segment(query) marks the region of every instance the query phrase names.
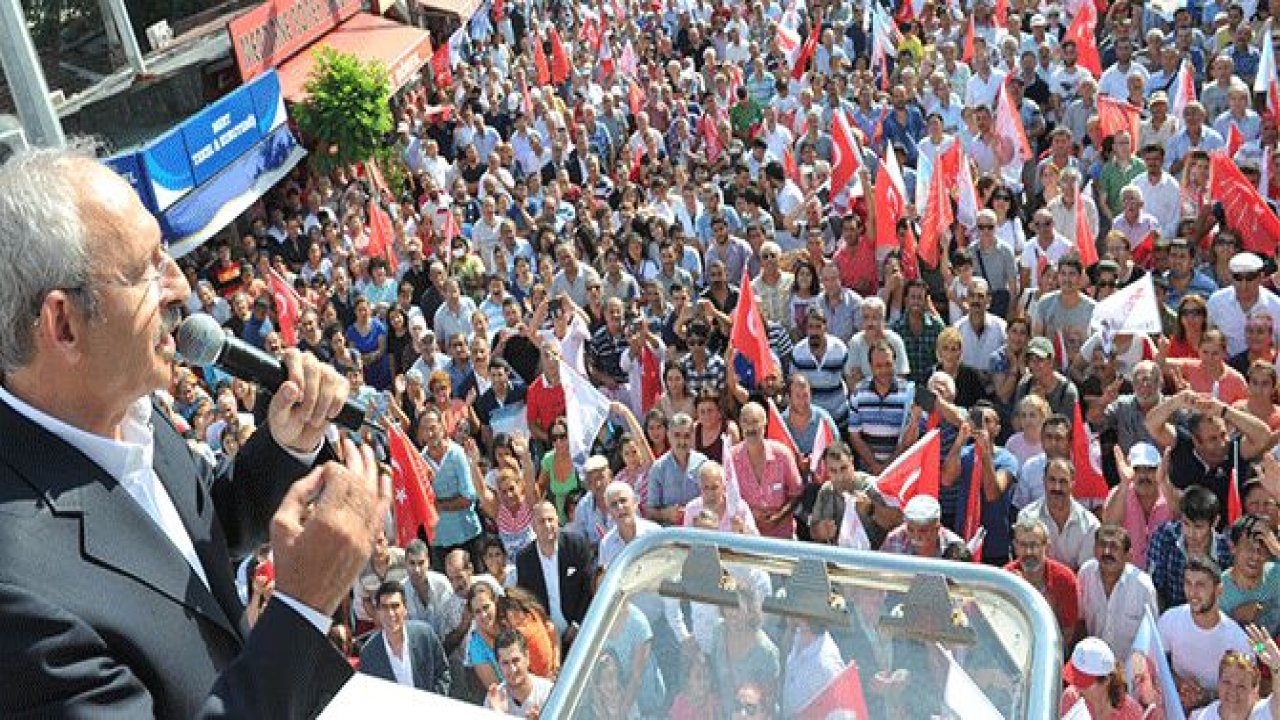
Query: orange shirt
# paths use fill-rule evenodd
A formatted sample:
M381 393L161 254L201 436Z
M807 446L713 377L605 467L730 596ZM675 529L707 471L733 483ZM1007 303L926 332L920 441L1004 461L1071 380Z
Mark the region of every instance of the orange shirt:
M529 671L535 675L545 678L552 678L552 665L554 658L554 639L545 624L534 616L528 616L523 623L518 624L514 627L525 639L528 647L529 665Z
M1195 392L1209 394L1229 405L1233 404L1238 400L1247 398L1248 392L1248 384L1244 377L1237 371L1224 365L1223 374L1217 379L1212 378L1203 368L1199 359L1178 364L1183 378L1187 381Z

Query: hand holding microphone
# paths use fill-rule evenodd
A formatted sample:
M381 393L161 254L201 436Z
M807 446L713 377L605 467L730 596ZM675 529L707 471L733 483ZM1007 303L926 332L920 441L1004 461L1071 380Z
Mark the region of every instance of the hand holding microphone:
M302 454L314 452L319 446L329 421L333 421L351 430L358 430L364 422L364 410L348 398L349 384L335 369L309 354L290 349L278 358L226 333L211 316L199 312L187 318L179 327L175 335L178 352L189 363L201 366L215 365L233 376L256 383L274 394L268 410L268 424L273 438L283 447Z

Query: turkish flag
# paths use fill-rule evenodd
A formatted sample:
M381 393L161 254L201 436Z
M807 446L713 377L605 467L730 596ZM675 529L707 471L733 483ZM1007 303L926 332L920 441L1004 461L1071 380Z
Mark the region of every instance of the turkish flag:
M1245 249L1266 257L1274 254L1280 241L1280 220L1270 208L1254 186L1246 179L1233 161L1222 153L1210 153L1211 171L1210 195L1222 204L1225 215L1231 225L1244 231L1241 236Z
M1242 503L1238 479L1234 467L1229 475L1228 499L1227 504L1227 525L1229 526L1235 523L1243 514Z
M397 545L403 547L418 536L418 527L424 527L429 540L434 542L436 525L439 519L433 482L434 473L398 424L386 422L393 487L394 513L397 535Z
M857 140L844 112L838 110L832 113L833 118L832 123L833 159L830 180L830 197L835 198L851 183L861 165Z
M647 413L656 403L662 392L662 380L661 365L656 352L647 343L642 346L640 361L641 365L641 405L643 413Z
M1229 126L1228 135L1226 139L1226 154L1228 158L1234 158L1238 150L1244 143L1243 135L1235 123L1231 122Z
M1094 467L1091 460L1091 433L1088 427L1084 424L1080 407L1081 403L1077 402L1074 409L1072 436L1072 459L1075 470L1075 498L1083 500L1104 500L1109 492L1109 487L1104 477Z
M1091 72L1094 78L1099 78L1102 73L1101 61L1096 42L1097 9L1093 2L1087 1L1082 3L1080 8L1064 36L1063 41L1070 40L1075 41L1077 49L1077 61L1080 66Z
M297 345L297 327L302 309L302 302L296 292L282 276L274 269L270 269L267 278L275 309L280 332L285 345L292 347Z
M633 115L640 113L644 108L646 101L646 96L642 87L635 80L630 80L628 88L628 105Z
M1083 201L1084 195L1078 186L1075 191L1076 239L1076 245L1082 264L1087 268L1096 264L1099 260L1097 249L1096 238L1090 226Z
M1277 76L1277 69L1272 40L1272 31L1269 22L1266 28L1261 46L1262 52L1253 87L1255 93L1264 93L1266 100L1263 115L1276 119L1280 119L1280 80Z
M794 458L798 460L800 456L800 452L793 438L773 400L769 399L766 404L767 422L765 436L786 446L791 452Z
M782 162L785 175L798 185L800 185L802 176L793 154L790 148L786 148L783 153Z
M1189 103L1197 101L1197 96L1190 62L1184 57L1183 63L1170 90L1172 95L1169 105L1170 113L1175 117L1182 117L1186 107Z
M822 464L822 458L825 450L835 442L834 434L830 425L825 421L819 421L819 427L812 448L810 460L810 471L816 477Z
M967 541L974 539L982 525L981 511L982 503L982 479L983 473L982 468L985 460L981 446L975 442L973 446L972 464L965 512L961 535Z
M972 61L975 51L974 38L976 33L975 22L972 14L970 14L967 31L965 37L962 50L962 59L966 64Z
M880 473L875 484L887 501L905 507L912 497L923 494L937 498L939 493L941 458L940 429L933 429L928 432Z
M569 57L563 45L559 34L556 28L552 27L550 31L551 53L551 74L553 83L560 84L566 81L572 73L572 69Z
M906 215L906 194L900 169L892 145L887 145L883 160L879 165L873 190L876 207L876 247L897 247L896 227L899 220Z
M370 257L384 257L387 261L390 272L395 273L398 266L394 245L394 237L391 220L388 214L371 198L368 205L369 225L369 241L365 249L365 256Z
M936 268L939 264L944 236L954 221L950 198L948 193L945 175L940 161L931 176L924 217L922 223L918 252L920 258L927 266Z
M433 54L431 60L431 66L436 87L447 88L451 86L453 82L451 67L450 50L447 44L437 49Z
M799 710L793 717L797 720L825 720L834 713L842 712L849 713L848 717L864 720L869 717L859 670L856 661L850 661L847 667L834 677L830 683L807 705Z
M780 373L780 368L769 344L763 318L757 306L757 302L750 283L751 279L748 270L744 266L740 287L740 297L734 313L730 339L730 345L751 367L747 386L759 385L769 374Z
M1140 131L1140 109L1124 101L1115 99L1105 95L1098 95L1096 99L1096 105L1100 129L1104 138L1112 136L1121 131L1129 131L1131 138L1138 138Z
M791 77L797 81L801 80L808 65L815 52L819 37L821 33L821 18L817 17L801 48L798 56L791 70Z
M540 37L534 35L530 37L533 48L533 59L535 68L537 85L542 86L551 82L551 74L547 58L544 51L542 41Z
M1014 150L1012 162L1020 166L1033 158L1030 146L1021 117L1019 109L1013 106L1006 89L1002 87L998 94L998 101L994 120L996 134L1012 143Z

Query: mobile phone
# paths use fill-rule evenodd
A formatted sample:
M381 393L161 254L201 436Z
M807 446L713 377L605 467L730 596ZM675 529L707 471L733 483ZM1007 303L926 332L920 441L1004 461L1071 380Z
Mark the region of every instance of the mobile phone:
M920 407L924 412L932 412L936 406L936 394L928 387L927 383L920 383L916 385L913 403Z

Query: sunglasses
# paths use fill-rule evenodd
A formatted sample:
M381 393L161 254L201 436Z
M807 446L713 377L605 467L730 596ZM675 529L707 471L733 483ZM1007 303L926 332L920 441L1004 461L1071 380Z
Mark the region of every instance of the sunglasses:
M1098 287L1103 288L1117 288L1117 282L1113 280L1106 280L1104 281L1099 281L1097 284Z
M567 434L563 433L555 433L551 434L552 441L557 441L567 439Z
M1198 316L1202 317L1206 315L1206 310L1202 308L1189 308L1182 311L1183 316Z
M1232 276L1234 281L1241 282L1252 282L1258 280L1261 276L1261 272L1249 272L1247 273L1234 273Z
M995 226L992 224L978 224L977 227L980 230L994 230Z

